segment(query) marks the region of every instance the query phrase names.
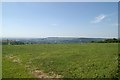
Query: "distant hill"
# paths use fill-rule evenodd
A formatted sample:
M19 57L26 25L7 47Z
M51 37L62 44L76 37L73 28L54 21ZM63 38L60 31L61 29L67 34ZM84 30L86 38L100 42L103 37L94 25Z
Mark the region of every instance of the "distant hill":
M26 44L43 44L48 43L46 44L51 43L49 44L54 43L85 43L93 41L102 41L106 39L104 38L83 38L69 37L49 37L45 38L5 38L1 39L4 41L7 40L12 41L10 40L22 42Z

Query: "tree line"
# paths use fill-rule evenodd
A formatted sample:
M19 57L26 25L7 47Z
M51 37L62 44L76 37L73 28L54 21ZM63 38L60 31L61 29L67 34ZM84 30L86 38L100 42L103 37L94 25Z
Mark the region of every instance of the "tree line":
M102 41L91 41L91 43L120 43L120 39L112 38L114 39L106 39Z
M24 45L25 43L20 41L8 40L9 39L5 40L2 41L2 45Z
M2 41L2 45L50 44L49 42L40 42L38 41L38 42L23 42L23 41L15 41L15 40L9 40L7 39L7 40L4 40ZM90 43L119 43L120 42L120 39L113 38L113 39L105 39L105 40L101 40L101 41L91 41ZM62 43L71 43L71 41L63 41ZM78 43L78 42L76 42L74 41L74 43ZM84 43L84 42L79 42L79 43ZM53 42L51 42L51 45ZM58 43L59 43L59 42ZM88 43L89 43L89 42Z

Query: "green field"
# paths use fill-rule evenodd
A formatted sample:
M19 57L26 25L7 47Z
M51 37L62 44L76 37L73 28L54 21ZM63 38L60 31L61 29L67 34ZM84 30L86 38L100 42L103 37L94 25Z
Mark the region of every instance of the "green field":
M40 77L49 78L105 78L112 78L116 76L117 69L118 65L118 60L117 62L118 56L118 44L116 43L87 43L79 44L81 43L77 44L48 44L30 45L4 45L3 48L3 55L2 53L3 59L2 57L3 63L2 72L3 78L42 78Z

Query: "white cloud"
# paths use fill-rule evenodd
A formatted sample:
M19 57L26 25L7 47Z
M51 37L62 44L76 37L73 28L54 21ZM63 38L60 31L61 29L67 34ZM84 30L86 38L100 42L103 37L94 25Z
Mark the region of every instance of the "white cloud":
M104 20L107 16L103 14L96 16L94 20L90 22L93 23L98 23Z

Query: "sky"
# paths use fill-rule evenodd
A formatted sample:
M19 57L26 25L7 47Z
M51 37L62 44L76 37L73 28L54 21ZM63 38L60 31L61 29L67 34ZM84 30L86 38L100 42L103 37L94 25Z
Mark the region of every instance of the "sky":
M51 37L84 37L103 38L117 38L118 36L118 3L116 2L6 2L2 3L2 34L3 37L7 37L14 38L12 37L23 38L32 38Z
M3 2L119 2L119 0L0 0Z

